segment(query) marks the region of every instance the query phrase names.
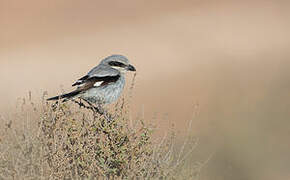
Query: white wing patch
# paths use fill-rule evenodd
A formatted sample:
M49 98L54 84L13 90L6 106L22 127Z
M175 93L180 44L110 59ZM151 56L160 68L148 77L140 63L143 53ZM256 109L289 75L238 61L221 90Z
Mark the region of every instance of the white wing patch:
M104 82L102 81L98 81L100 82L96 82L94 85L94 87L98 87Z

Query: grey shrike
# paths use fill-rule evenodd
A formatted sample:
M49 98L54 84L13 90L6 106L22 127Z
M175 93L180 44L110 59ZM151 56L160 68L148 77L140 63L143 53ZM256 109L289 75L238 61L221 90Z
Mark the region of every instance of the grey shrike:
M125 83L125 71L136 71L135 67L129 64L129 60L125 56L119 55L112 55L104 59L86 75L75 82L72 86L77 86L76 90L69 93L49 98L48 101L55 100L64 99L64 101L68 100L72 100L76 98L81 98L88 102L95 104L109 104L117 100L121 94L123 90Z

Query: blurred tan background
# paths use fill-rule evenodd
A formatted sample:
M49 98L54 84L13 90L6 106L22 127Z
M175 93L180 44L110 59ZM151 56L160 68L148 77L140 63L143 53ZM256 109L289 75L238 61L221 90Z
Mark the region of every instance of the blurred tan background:
M15 106L17 98L26 96L31 90L36 100L46 89L52 97L63 89L69 91L72 83L83 75L103 58L112 54L122 54L127 56L138 70L133 94L132 117L143 113L146 119L156 121L162 130L174 123L181 135L187 127L186 123L192 116L194 104L199 103L200 115L194 120L192 133L200 138L200 144L195 152L196 159L203 160L215 152L214 156L202 171L201 179L228 179L255 180L290 179L290 124L289 120L290 100L290 34L290 1L274 0L265 1L187 0L142 0L103 1L97 0L61 0L40 1L34 0L19 1L11 0L0 0L0 96L1 100L0 107L2 113ZM131 73L128 77L128 85L133 77Z

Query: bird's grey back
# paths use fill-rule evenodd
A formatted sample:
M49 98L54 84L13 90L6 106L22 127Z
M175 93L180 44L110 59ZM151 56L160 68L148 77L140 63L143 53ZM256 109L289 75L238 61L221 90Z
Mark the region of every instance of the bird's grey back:
M100 63L99 65L95 67L91 70L88 72L88 76L91 77L96 76L100 77L109 76L115 76L121 73L119 71L115 69L110 67L109 65L103 64Z

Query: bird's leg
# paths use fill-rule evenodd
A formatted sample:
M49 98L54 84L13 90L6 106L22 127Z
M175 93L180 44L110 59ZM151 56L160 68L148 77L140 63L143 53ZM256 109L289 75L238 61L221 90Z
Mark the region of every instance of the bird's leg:
M80 107L84 107L84 108L92 110L95 113L97 113L101 115L105 115L104 116L109 122L113 120L113 119L112 115L107 112L104 108L102 108L101 104L96 104L99 106L97 107L95 106L91 103L85 99L81 98L80 97L80 102L77 101L73 99L70 99L75 103L77 103ZM85 101L89 106L86 106L83 102L82 104L81 100Z
M101 105L101 103L97 103L97 107L95 106L91 103L85 99L83 99L84 101L88 103L91 107L92 110L97 113L101 115L105 115L104 116L107 120L109 122L113 120L113 119L112 115L105 110Z
M96 104L98 105L98 109L104 114L101 115L105 115L104 116L108 122L111 122L113 119L112 115L101 106L101 104Z
M80 99L80 102L77 101L73 99L71 99L71 101L77 104L81 107L83 107L87 109L92 109L92 107L87 106L83 103L82 103Z
M104 110L102 108L98 107L96 107L91 103L85 99L80 98L87 103L90 107L87 108L90 109L95 112L101 115L104 115Z

